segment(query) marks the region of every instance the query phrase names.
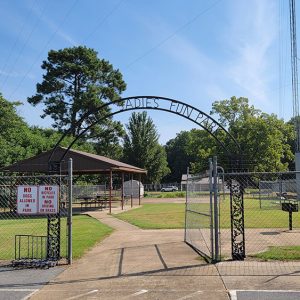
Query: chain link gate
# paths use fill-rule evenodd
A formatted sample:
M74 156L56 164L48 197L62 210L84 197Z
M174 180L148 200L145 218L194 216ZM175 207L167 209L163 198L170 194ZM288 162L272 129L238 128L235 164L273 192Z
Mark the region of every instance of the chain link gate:
M293 260L292 257L300 246L300 211L299 213L300 176L300 172L275 172L271 173L265 172L249 172L237 173L224 173L226 185L225 199L220 201L221 241L222 256L226 259L242 260L246 258L255 259L269 259L278 261L285 260Z
M243 260L247 258L258 260L295 260L298 256L297 252L300 247L300 214L299 210L300 194L300 172L261 173L257 172L225 173L218 165L215 157L213 163L210 159L210 167L208 172L197 175L188 175L186 197L185 230L185 242L210 262L216 262L224 259Z
M28 176L17 176L13 175L0 177L0 264L10 264L12 261L14 265L37 266L50 266L56 264L59 259L69 259L68 248L68 205L70 190L70 176L52 175ZM19 214L17 210L17 191L20 186L28 187L29 186L58 186L58 214L39 214L35 213L26 215Z
M213 160L209 159L209 170L203 174L191 175L187 172L186 198L185 221L185 234L184 241L207 260L211 262L216 262L220 260L220 251L219 240L220 236L219 225L219 191L220 185L217 170L217 159L215 156Z

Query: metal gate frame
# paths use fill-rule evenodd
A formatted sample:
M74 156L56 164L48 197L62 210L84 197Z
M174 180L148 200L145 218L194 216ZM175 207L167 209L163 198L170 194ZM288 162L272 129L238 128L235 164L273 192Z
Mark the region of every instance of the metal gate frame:
M1 186L2 199L3 211L1 211L0 219L4 220L12 218L16 220L25 220L31 217L20 215L16 212L17 198L16 190L18 185L34 185L34 186L54 184L60 186L59 191L59 201L58 205L59 209L58 213L54 215L43 215L33 214L33 220L45 219L45 227L43 227L43 233L38 232L39 225L34 228L23 231L24 226L20 225L20 230L17 229L14 239L15 243L14 258L8 255L7 262L11 260L12 265L26 267L40 267L56 265L58 261L62 258L66 259L68 264L72 264L72 182L73 178L72 171L72 159L68 163L68 173L63 175L59 174L55 175L35 175L17 176L14 174L8 174L0 178L4 182ZM61 226L66 224L66 235L62 235L63 242L61 239ZM67 244L61 254L61 242ZM1 232L4 237L9 238L9 235ZM61 223L61 217L65 218ZM8 207L9 211L5 212ZM61 201L64 201L62 205Z
M189 182L191 179L188 168L187 172L186 198L185 213L185 224L184 241L208 261L214 263L220 261L220 240L219 207L218 175L217 157L214 155L213 159L209 159L209 213L202 212L198 210L192 209L189 206ZM209 230L210 236L209 243L210 253L206 253L200 249L200 247L190 239L188 238L189 222L188 218L189 214L193 214L194 216L198 216L198 221L197 228L200 232L201 235L203 230L205 229L201 227L201 217L205 217L209 218L210 227Z
M48 215L47 242L47 259L52 260L56 260L56 261L60 259L60 251L59 253L60 245L60 212L56 215L52 216ZM73 187L73 161L71 157L68 161L68 197L67 201L68 205L67 216L67 242L68 246L67 251L67 257L68 264L72 264L72 209Z

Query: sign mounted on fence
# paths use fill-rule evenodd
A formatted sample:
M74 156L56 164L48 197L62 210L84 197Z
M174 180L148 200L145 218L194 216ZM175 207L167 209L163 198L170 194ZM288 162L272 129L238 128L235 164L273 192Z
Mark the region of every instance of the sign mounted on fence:
M36 214L37 212L37 204L38 200L37 198L38 190L37 186L18 186L17 189L17 210L18 214Z
M58 213L58 200L59 190L58 186L39 186L38 193L39 204L39 208L38 213L41 214L54 214Z
M59 188L57 185L53 186L44 185L42 186L17 186L17 213L25 215L28 214L58 214L58 207Z

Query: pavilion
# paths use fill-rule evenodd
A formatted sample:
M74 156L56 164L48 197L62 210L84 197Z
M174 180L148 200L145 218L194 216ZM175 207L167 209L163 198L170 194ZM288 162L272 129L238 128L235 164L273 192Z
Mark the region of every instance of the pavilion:
M49 172L49 160L51 156L51 162L59 162L63 156L63 159L60 164L59 174L66 174L68 170L67 163L71 157L73 161L73 175L99 174L105 174L109 176L109 208L111 213L112 195L112 182L113 174L121 175L122 181L122 194L121 198L122 210L124 203L124 174L130 174L132 179L134 174L137 174L139 178L139 182L141 182L141 175L147 173L146 170L115 160L99 155L77 150L71 149L66 153L67 148L61 147L57 147L52 156L53 149L41 153L33 157L20 161L8 166L1 168L0 171L6 171L25 174L53 174L53 172ZM139 205L141 201L141 196L139 193Z

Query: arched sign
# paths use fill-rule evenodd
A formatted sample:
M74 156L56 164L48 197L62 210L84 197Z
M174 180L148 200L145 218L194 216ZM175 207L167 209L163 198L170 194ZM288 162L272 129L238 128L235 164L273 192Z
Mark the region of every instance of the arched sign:
M224 149L227 153L229 158L231 159L232 154L227 146L218 137L218 133L221 132L231 141L235 147L234 155L237 156L241 153L239 145L232 135L218 122L209 115L193 106L178 100L163 97L153 96L135 96L133 97L121 98L121 99L104 104L96 109L90 110L77 121L76 125L83 124L86 119L91 115L98 112L103 112L103 116L93 122L86 127L80 130L68 147L62 156L59 161L53 162L52 158L57 148L66 136L71 133L71 128L65 132L55 146L48 160L49 167L49 171L56 171L60 169L60 164L74 143L96 124L110 117L123 112L138 110L158 110L167 112L178 115L193 122L213 136L216 140ZM231 227L232 237L239 235L244 232L244 223L241 224L238 222L240 218L240 214L243 210L243 197L240 197L244 191L239 185L235 190L231 181L229 183L231 196L239 195L236 205L237 209L235 214L231 214ZM244 257L244 253L241 254L238 248L239 247L244 251L245 239L239 244L233 237L232 239L232 249L238 253L238 257Z
M83 115L81 119L77 121L77 124L81 124L84 120L94 113L105 110L106 108L110 108L110 111L85 128L81 130L70 144L61 158L58 163L62 161L69 150L80 137L81 137L96 124L112 116L123 112L137 110L156 110L163 111L178 115L191 121L199 126L213 136L222 147L229 153L229 150L223 142L218 138L217 133L221 131L233 142L236 148L236 153L240 153L240 149L239 145L232 135L218 122L209 115L195 107L181 101L169 98L156 96L135 96L131 97L123 98L104 104L95 110L92 110ZM50 156L48 161L51 165L51 160L56 149L65 137L70 134L71 130L70 128L63 135L57 143Z

